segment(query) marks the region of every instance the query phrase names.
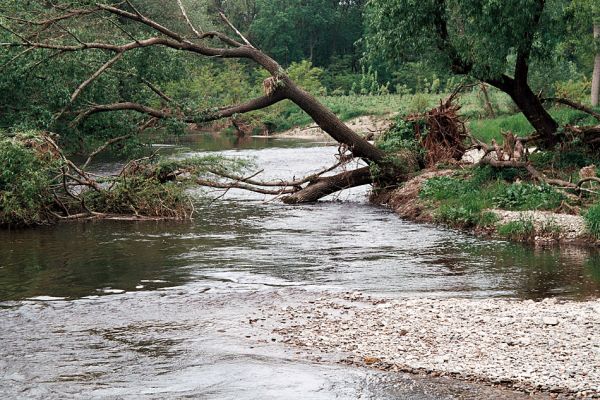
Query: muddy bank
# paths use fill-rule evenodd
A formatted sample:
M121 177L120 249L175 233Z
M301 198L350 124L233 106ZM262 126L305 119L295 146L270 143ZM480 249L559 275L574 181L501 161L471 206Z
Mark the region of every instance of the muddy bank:
M495 224L488 226L469 229L462 229L478 236L491 237L499 237L498 228L506 223L523 221L531 222L533 230L527 237L511 239L539 244L557 244L595 246L600 246L600 241L591 236L587 230L584 219L581 215L575 215L546 211L512 211L497 209L489 209L484 211L494 214L497 220ZM438 223L436 216L438 209L435 202L423 200L419 195L423 184L429 179L436 177L453 175L456 171L451 169L425 171L404 183L402 187L392 190L385 190L373 193L370 197L370 201L375 204L386 205L402 218L416 222L427 223Z
M385 370L425 373L435 376L450 376L504 386L530 393L546 393L559 398L585 397L600 398L600 300L577 302L548 299L541 302L493 299L434 299L420 298L386 299L349 292L345 294L325 294L296 305L276 305L264 309L254 318L275 321L273 329L276 340L298 348L317 359L336 356L343 362Z

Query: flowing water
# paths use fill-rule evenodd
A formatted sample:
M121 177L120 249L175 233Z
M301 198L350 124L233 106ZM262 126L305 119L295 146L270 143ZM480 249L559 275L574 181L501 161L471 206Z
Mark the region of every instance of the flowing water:
M217 202L198 201L195 221L186 223L99 221L0 233L0 395L4 398L257 398L376 398L519 398L519 394L448 380L439 380L346 367L333 363L314 363L265 338L252 338L241 324L254 309L273 302L301 301L303 290L361 291L390 296L436 296L542 298L550 296L572 299L596 298L600 292L600 252L588 248L536 248L494 240L483 240L450 230L402 221L386 209L367 204L364 189L356 189L315 205L287 206L263 196L232 190ZM253 139L240 143L194 136L162 150L170 154L187 154L217 151L232 156L253 157L268 179L298 177L332 163L336 148L325 144L277 140ZM115 163L106 162L96 168L110 172Z

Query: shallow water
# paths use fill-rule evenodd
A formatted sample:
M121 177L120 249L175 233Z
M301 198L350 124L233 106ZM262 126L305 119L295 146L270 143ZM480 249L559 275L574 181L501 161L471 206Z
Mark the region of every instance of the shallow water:
M0 232L0 392L11 398L137 398L424 398L478 398L491 388L356 369L330 363L314 364L268 341L247 340L241 323L254 308L273 301L288 302L300 290L357 290L387 295L543 298L550 296L577 299L597 297L600 292L600 252L587 248L535 248L501 241L483 240L450 230L402 221L386 209L365 203L365 189L358 189L314 205L289 206L252 194L232 190L219 202L198 201L196 218L192 223L103 221L69 224L23 231ZM314 171L333 162L336 147L292 141L255 139L241 145L195 137L162 148L174 155L220 150L228 155L254 157L267 178L288 178ZM98 170L114 170L114 164L106 161ZM493 393L492 397L515 395Z

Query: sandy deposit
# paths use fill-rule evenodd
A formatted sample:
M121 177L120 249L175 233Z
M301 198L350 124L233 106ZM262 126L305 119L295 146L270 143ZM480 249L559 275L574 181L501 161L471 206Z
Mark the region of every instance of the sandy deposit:
M346 125L355 132L361 135L369 137L370 136L376 137L388 130L392 123L390 116L362 116L350 120L346 122ZM285 138L314 139L321 139L334 141L329 135L316 125L310 125L305 127L298 127L279 133L272 135L272 137Z
M273 330L278 340L313 354L336 355L346 362L384 369L428 373L441 376L449 375L465 379L505 385L528 392L547 392L561 398L582 397L600 398L600 300L582 302L546 300L540 302L496 299L430 299L422 298L388 299L374 298L357 293L348 293L344 295L328 294L291 306L274 306L264 309L259 317L274 321Z

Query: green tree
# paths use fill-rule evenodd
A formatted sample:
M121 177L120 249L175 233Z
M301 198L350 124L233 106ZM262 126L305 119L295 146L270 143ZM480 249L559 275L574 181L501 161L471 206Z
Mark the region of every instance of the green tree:
M368 45L371 53L381 53L392 62L418 57L458 74L469 75L488 83L507 93L511 97L528 120L544 139L545 145L554 145L557 141L558 124L544 108L541 101L529 85L530 66L535 62L549 62L558 43L566 37L565 6L569 3L562 0L512 0L499 2L494 0L371 0L367 10L367 20L369 32Z
M327 66L334 55L342 56L347 54L356 55L356 61L358 57L354 44L363 35L362 12L365 1L345 1L339 2L328 0L256 0L257 7L256 16L250 27L251 35L256 44L282 63L286 65L306 59L319 66Z

